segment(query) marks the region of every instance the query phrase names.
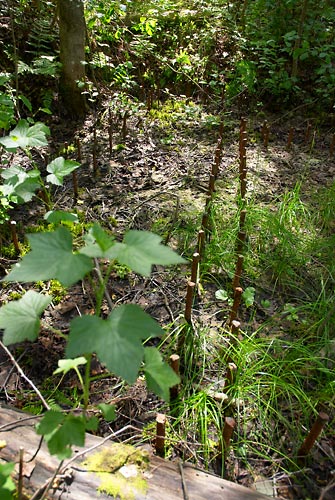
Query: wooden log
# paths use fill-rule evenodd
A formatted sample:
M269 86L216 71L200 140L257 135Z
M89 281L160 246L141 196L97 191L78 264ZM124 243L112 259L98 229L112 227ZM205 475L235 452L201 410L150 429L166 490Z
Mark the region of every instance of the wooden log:
M149 461L148 470L143 474L148 486L146 491L135 491L134 500L182 500L187 492L188 497L193 500L265 500L270 498L252 490L212 475L185 463L166 461L149 453ZM97 491L101 481L97 474L87 471L83 462L84 458L103 449L110 449L111 445L102 438L86 434L85 448L75 447L75 455L87 451L86 456L82 456L71 463L63 478L58 481L58 488L49 491L48 499L89 500L97 498L101 500L110 500L116 497ZM24 447L24 461L29 460L38 448L40 439L34 429L36 417L8 408L0 407L0 439L6 441L7 445L0 451L0 458L4 461L19 461L20 448ZM46 446L43 442L41 448L31 463L25 464L26 470L23 470L23 481L26 492L32 494L50 479L59 465L59 461L48 453ZM102 445L93 451L88 451L88 448L100 444Z

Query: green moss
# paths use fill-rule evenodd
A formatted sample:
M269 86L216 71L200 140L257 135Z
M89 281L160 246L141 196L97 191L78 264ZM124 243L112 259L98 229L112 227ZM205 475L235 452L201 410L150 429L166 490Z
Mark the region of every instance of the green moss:
M17 300L23 297L23 296L25 292L23 291L24 292L20 292L12 291L14 292L10 292L9 297L12 300Z
M135 492L140 492L143 494L145 494L147 490L147 481L142 477L138 475L135 477L125 477L120 473L118 472L114 474L104 473L99 473L97 474L101 481L98 491L102 493L106 493L114 497L120 497L121 500L135 500Z
M3 257L11 259L16 259L18 256L17 252L13 243L12 243L7 246L2 246L1 249L1 253ZM27 244L19 242L20 254L22 258L25 254L29 252L30 248L31 247Z
M38 281L37 280L36 285L41 291L46 291L50 296L51 294L54 304L58 304L59 303L63 300L67 293L67 288L62 285L58 280L51 280L47 282L42 281Z
M113 443L107 448L93 455L89 456L83 464L88 470L97 474L101 481L98 491L106 493L114 497L119 497L123 500L134 500L136 492L146 493L147 487L147 483L142 473L147 469L149 462L149 456L147 451L125 444Z

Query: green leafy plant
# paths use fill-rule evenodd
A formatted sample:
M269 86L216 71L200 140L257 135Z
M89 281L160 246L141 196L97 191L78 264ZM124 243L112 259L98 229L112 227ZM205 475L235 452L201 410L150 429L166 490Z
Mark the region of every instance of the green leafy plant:
M97 422L87 417L85 413L89 404L90 384L90 369L93 352L109 370L131 384L135 382L141 369L143 370L148 388L164 399L169 399L169 388L178 383L178 378L170 367L164 363L158 350L153 347L144 347L143 341L152 337L160 337L164 333L161 327L136 304L125 304L114 308L106 288L115 259L143 276L149 276L153 265L167 265L184 263L184 259L167 247L161 245L161 238L152 233L143 231L129 231L121 242L117 242L96 223L86 235L84 245L74 252L71 232L62 226L51 232L32 234L28 237L31 249L3 280L7 281L32 281L56 279L64 286L70 286L89 274L96 296L95 315L81 315L71 321L66 350L67 359L60 361L56 374L74 370L78 376L82 390L83 414L78 417L70 413L66 415L55 409L48 411L38 426L38 433L44 435L51 453L62 459L71 455L71 444L83 445L85 430L96 429ZM0 310L0 328L4 328L4 343L8 345L26 340L34 341L39 334L42 313L52 300L50 296L30 290L22 298L4 305ZM107 318L101 317L101 308L104 294L111 310ZM99 263L99 258L111 261L103 276ZM111 418L113 410L102 408L103 412ZM82 377L78 367L85 364L85 373ZM97 284L93 279L93 271L98 275Z
M12 472L13 473L15 465L14 463L7 463L3 464L0 464L0 493L3 500L13 500L13 493L15 489L15 485L11 477Z
M58 186L62 185L65 177L81 166L80 163L60 157L57 157L46 166L48 174L44 181L40 171L33 162L34 168L30 169L19 166L10 166L1 170L0 175L3 179L3 183L0 187L1 202L0 203L0 221L8 220L8 211L16 204L26 203L32 199L39 189L44 193L43 200L50 208L50 193L45 183L49 183ZM8 152L16 152L18 148L23 149L31 160L30 148L35 147L43 147L48 144L47 137L50 133L49 127L40 122L30 126L26 120L20 120L16 126L7 136L0 138L0 142Z

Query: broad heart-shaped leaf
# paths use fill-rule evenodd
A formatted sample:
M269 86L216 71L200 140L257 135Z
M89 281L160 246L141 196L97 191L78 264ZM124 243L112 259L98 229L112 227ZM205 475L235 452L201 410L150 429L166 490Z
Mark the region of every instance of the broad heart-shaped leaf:
M12 344L26 340L34 341L38 335L40 327L40 316L46 307L51 303L52 299L49 295L43 295L31 290L29 290L19 299L2 306L0 310L0 327L5 331L3 339L4 344L7 345Z
M81 279L92 269L93 265L91 259L84 255L72 252L72 237L70 232L64 227L60 227L51 232L33 234L27 237L31 246L31 251L23 257L22 261L14 265L10 273L4 279L4 281L10 281L29 282L41 280L57 279L63 286L69 286Z
M51 173L46 178L47 182L51 182L53 184L61 186L63 183L64 177L68 175L75 170L80 167L80 163L76 162L72 160L67 160L62 157L58 157L49 164L47 166L47 171Z
M114 239L108 234L103 230L99 224L95 223L89 230L85 237L85 241L86 245L80 249L80 253L82 253L90 257L101 258L107 257L110 258L110 249L115 243Z
M109 258L116 258L119 263L126 265L136 272L144 276L150 276L152 265L168 265L186 263L186 260L181 257L168 247L161 244L162 239L159 236L147 231L130 230L125 236L122 244L118 243L113 246L108 254Z
M153 347L145 348L145 365L144 370L148 388L167 402L169 399L169 389L177 384L181 381L170 366L163 362L161 355L157 349Z
M66 353L67 357L75 357L87 353L96 353L101 362L105 364L110 371L121 377L130 383L135 383L144 353L144 349L141 341L147 338L161 336L164 332L156 321L135 304L126 304L114 309L107 320L102 319L96 316L86 316L78 317L71 321L69 338Z
M9 136L4 137L0 138L0 142L7 150L15 152L18 147L24 148L29 147L33 147L46 146L48 143L45 135L50 135L50 131L47 126L40 122L36 123L32 126L30 128L26 120L20 120L15 128L10 132Z
M61 460L70 457L72 453L71 449L71 445L84 446L85 438L85 431L86 427L84 417L71 415L72 414L64 415L63 413L52 410L49 410L44 416L40 423L35 427L38 434L43 435L47 443L50 454L55 455Z

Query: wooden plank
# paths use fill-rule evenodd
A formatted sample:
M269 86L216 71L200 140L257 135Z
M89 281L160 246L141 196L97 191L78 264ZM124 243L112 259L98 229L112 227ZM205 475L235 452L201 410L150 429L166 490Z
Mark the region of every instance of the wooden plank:
M197 469L190 465L167 461L150 454L150 462L148 470L145 474L148 485L147 492L136 492L134 500L196 500L264 500L270 498L261 494ZM5 440L7 445L0 453L0 459L7 461L17 461L20 447L24 448L25 452L24 459L27 460L33 456L39 445L40 438L33 429L37 420L24 413L8 408L0 407L0 440ZM47 498L75 500L90 500L97 498L104 500L111 499L111 496L97 491L101 479L94 473L88 472L82 464L84 458L82 455L71 463L65 477L59 484L59 489L51 493ZM25 465L25 476L24 484L27 491L31 493L40 488L46 481L52 477L59 463L57 458L51 456L43 442L41 448L31 464ZM102 443L104 439L87 434L84 449L76 448L75 453L79 453L92 446ZM110 447L107 443L102 444L99 450Z

